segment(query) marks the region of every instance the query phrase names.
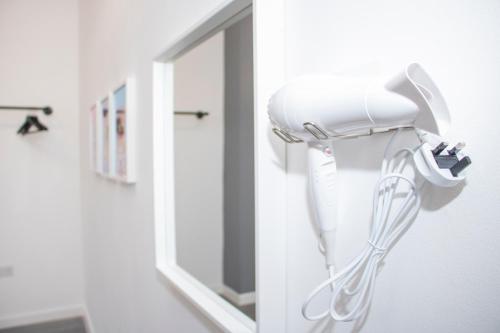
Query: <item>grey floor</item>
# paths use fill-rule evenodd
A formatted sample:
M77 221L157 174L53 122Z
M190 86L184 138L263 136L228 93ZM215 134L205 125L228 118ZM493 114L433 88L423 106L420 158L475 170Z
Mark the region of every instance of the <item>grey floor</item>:
M256 319L256 307L255 303L253 304L252 304L241 306L235 305L237 308L249 317L255 321Z
M255 321L256 319L256 307L255 303L247 305L241 306L239 306L227 298L220 294L221 297L233 305L246 315ZM3 333L1 330L0 333Z
M82 318L72 318L68 319L48 322L37 324L25 326L5 329L0 329L0 333L86 333L84 323Z

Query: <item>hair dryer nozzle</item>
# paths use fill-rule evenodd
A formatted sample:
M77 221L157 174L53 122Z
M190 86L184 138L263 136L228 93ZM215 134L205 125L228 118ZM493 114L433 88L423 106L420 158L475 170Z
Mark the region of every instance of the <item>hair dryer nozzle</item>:
M444 135L450 126L451 120L448 108L444 99L440 91L432 79L418 63L412 63L402 72L385 84L385 88L403 96L414 102L418 107L420 111L415 121L415 127L440 135Z

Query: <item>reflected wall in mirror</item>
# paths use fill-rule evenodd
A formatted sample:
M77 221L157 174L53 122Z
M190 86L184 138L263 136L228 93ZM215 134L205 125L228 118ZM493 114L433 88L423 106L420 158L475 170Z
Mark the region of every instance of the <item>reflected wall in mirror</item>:
M252 16L249 15L201 43L174 61L174 128L176 263L191 275L239 309L249 317L255 320L255 242L254 231L255 225L254 174L253 77ZM208 113L203 117L196 116L199 111Z

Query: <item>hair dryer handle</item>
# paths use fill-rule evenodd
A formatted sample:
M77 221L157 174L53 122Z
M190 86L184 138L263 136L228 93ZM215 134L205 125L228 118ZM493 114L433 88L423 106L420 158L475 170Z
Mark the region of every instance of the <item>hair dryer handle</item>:
M310 142L308 145L308 164L309 182L311 202L315 211L315 219L320 231L321 240L325 251L326 261L327 265L333 265L333 255L336 229L337 227L337 171L336 164L331 143L326 143Z

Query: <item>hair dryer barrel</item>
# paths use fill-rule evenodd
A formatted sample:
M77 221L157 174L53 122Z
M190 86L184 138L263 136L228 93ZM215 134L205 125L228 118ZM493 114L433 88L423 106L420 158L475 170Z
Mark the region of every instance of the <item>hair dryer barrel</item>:
M310 75L295 79L280 89L270 100L268 109L271 120L279 127L307 141L314 138L304 128L304 123L311 122L319 126L332 136L348 135L366 132L377 127L399 127L412 125L417 115L418 107L411 100L385 89L383 84L372 79L347 77L328 75Z

